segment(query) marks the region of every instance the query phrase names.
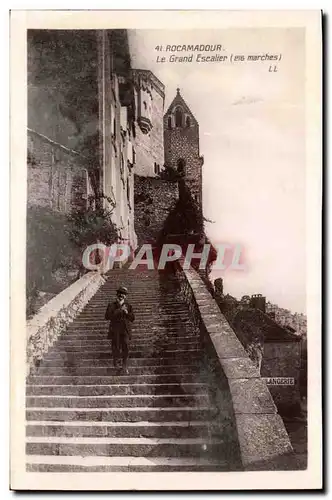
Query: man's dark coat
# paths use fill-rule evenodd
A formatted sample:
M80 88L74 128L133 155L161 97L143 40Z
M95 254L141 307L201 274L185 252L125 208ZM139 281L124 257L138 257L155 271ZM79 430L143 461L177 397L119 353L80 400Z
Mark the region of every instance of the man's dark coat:
M110 321L108 334L108 338L117 344L121 344L121 340L127 343L131 336L131 323L135 319L132 307L125 299L124 304L128 311L128 315L122 310L122 306L116 301L108 304L107 309L105 315L105 319Z

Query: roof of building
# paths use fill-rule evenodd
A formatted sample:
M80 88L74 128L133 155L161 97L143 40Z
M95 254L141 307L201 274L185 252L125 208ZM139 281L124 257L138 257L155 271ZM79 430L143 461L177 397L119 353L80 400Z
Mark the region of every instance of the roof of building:
M165 96L165 86L150 70L140 69L132 69L132 74L134 78L141 77L148 79L151 83L157 92L164 98Z
M244 322L249 325L254 330L263 332L264 336L264 342L268 343L271 342L296 342L300 341L300 336L288 329L276 323L272 318L262 311L258 309L249 307L242 307L240 305L233 319L235 323L239 326Z
M175 97L169 106L164 116L165 117L170 113L171 113L173 109L177 106L181 106L184 110L187 113L191 116L197 125L198 125L198 123L195 117L187 104L183 98L180 92L180 88L177 88L177 93Z

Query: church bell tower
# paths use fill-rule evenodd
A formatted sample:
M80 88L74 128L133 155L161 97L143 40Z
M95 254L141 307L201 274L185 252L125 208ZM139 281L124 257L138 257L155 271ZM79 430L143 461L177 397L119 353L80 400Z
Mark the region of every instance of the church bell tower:
M204 161L199 151L199 126L197 121L186 103L180 93L179 87L176 95L164 116L164 142L165 166L173 168L182 175L193 197L202 209L202 166Z

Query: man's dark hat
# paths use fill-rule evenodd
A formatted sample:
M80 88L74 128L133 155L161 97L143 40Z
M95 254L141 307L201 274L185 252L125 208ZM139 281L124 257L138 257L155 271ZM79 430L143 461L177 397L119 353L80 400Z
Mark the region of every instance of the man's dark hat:
M128 294L128 289L126 287L120 286L117 290L118 295L120 293L126 295Z

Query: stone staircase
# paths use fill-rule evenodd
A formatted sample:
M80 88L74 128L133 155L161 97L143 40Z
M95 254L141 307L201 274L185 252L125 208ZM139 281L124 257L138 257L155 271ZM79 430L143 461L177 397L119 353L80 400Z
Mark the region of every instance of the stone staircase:
M28 376L26 390L26 445L27 471L40 472L76 472L153 471L210 471L237 470L241 469L236 437L227 423L230 408L225 408L225 415L215 403L213 381L205 366L199 335L191 320L186 304L181 301L174 280L156 271L118 269L109 272L107 280L76 319L48 352L34 375ZM133 328L129 364L129 375L119 374L113 367L110 344L107 338L108 322L104 321L106 306L120 284L127 286L129 290L128 299L133 306L136 318Z

